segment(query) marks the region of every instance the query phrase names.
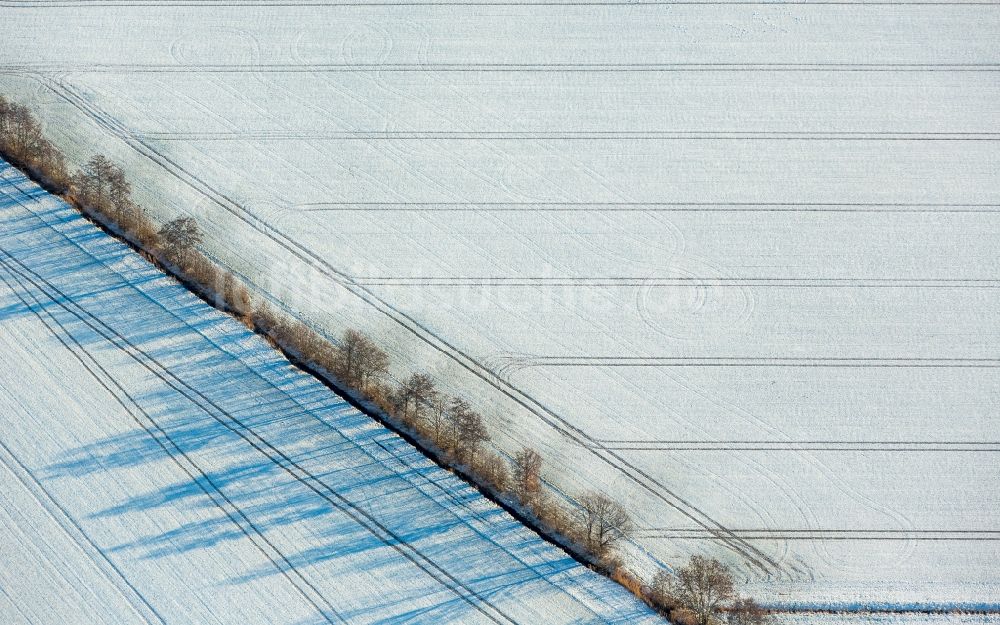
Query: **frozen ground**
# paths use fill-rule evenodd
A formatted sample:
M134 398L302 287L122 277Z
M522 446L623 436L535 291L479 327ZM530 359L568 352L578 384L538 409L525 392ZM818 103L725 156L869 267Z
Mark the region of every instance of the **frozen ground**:
M311 377L300 372L235 321L216 312L0 161L0 398L0 623L29 623L236 623L653 623L659 620L621 587L579 565L396 436L355 410Z
M603 488L630 506L642 528L630 555L638 565L675 564L695 552L715 555L738 567L747 589L773 604L791 607L936 606L995 609L1000 602L1000 459L1000 5L959 3L605 4L238 3L88 2L5 2L0 86L39 107L57 141L77 161L99 150L126 164L145 204L164 217L187 212L199 218L209 235L205 247L291 311L332 333L354 326L379 337L400 366L431 370L446 386L478 402L507 450L527 442L542 449L552 484L569 492Z

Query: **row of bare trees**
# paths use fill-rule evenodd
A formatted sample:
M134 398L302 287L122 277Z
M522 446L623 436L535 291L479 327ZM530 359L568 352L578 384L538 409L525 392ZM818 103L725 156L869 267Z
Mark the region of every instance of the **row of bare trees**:
M388 383L389 357L371 339L354 330L347 330L337 346L330 369L344 383L370 398L397 427L404 428L421 440L423 447L438 455L439 461L462 471L475 482L490 489L496 497L514 501L553 537L587 555L620 582L663 613L670 621L679 625L769 625L770 615L751 599L737 596L732 572L717 560L694 556L687 565L672 572L660 571L649 584L642 584L616 560L616 546L634 535L635 525L624 507L603 493L589 492L577 497L575 506L568 508L558 502L543 481L543 457L535 449L523 448L507 460L487 446L490 436L483 417L461 398L450 398L438 390L432 376L415 372L397 384Z
M70 182L64 157L44 135L42 126L27 106L12 102L0 95L0 153L14 165L26 170L31 175L45 184L49 189L59 193L65 192Z
M523 512L532 516L551 537L598 564L614 565L614 548L619 542L633 536L634 524L622 506L602 493L590 492L578 497L578 505L568 509L548 493L542 476L543 458L535 449L524 448L509 458L490 446L491 436L484 417L464 399L450 396L439 390L433 378L425 373L413 373L397 383L391 379L389 356L372 339L353 329L346 330L335 344L305 324L277 312L268 303L242 305L228 298L229 310L250 310L248 323L278 346L321 373L329 374L340 387L373 404L395 428L406 432L440 463L462 474L498 499L516 504Z
M79 171L69 174L64 157L45 135L42 126L27 106L13 102L0 95L0 155L26 171L50 190L60 194L87 214L98 219L105 225L113 228L159 260L178 262L192 255L191 250L202 238L196 224L192 218L179 218L159 229L132 197L132 188L122 168L103 155L94 155Z
M154 223L149 216L132 198L132 187L121 168L102 155L95 155L79 170L71 176L68 191L69 199L88 214L100 220L103 224L116 230L150 253L163 255L161 246L163 242Z
M499 500L514 504L524 513L533 517L537 526L551 538L587 558L680 625L766 625L769 616L750 599L736 597L731 573L719 561L696 557L673 574L659 573L648 586L638 581L616 558L616 546L632 537L636 528L625 508L602 492L587 492L576 498L576 505L564 505L545 484L543 458L536 450L525 447L508 458L490 447L491 436L484 417L463 399L440 392L431 376L415 372L398 383L391 382L389 355L367 336L354 330L346 330L338 341L332 341L290 315L281 313L265 301L253 301L244 282L197 250L203 236L197 221L190 217L180 217L158 227L132 197L132 188L121 168L102 155L94 156L82 169L69 176L63 156L49 143L29 109L0 97L0 154L58 193L84 212L124 237L150 259L218 307L233 314L273 344L350 391L375 404L393 426L409 433L430 455L488 491Z
M440 461L466 472L470 478L502 498L510 498L551 530L600 561L607 561L617 543L632 536L635 526L623 507L602 493L590 492L579 497L576 509L566 510L547 494L543 487L541 454L526 447L507 460L488 446L491 436L483 416L462 398L450 397L438 390L432 376L415 372L396 385L384 383L389 367L389 357L373 341L355 330L346 330L336 349L331 370L343 383L366 394L397 424L418 437L426 448L436 451Z

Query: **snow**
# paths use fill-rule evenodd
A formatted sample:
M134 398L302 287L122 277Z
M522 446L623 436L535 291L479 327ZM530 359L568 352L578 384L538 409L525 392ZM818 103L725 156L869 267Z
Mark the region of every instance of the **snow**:
M787 615L782 617L782 622L788 625L895 625L902 623L909 625L992 625L1000 621L1000 617L994 614L964 614L956 613L934 614L922 614L904 613L900 614L884 613L870 613L862 614L840 613L835 614L817 613L808 613L799 615Z
M654 623L659 619L620 586L583 567L414 449L301 371L234 320L215 311L5 164L0 172L0 430L0 536L4 565L0 570L0 620L4 623L539 623Z
M333 335L354 326L388 347L400 375L423 369L486 413L500 447L537 446L547 461L546 479L567 494L601 488L628 505L642 528L627 556L643 572L681 563L694 552L717 556L737 568L744 590L774 606L828 608L998 605L999 420L1000 146L1000 17L995 6L964 4L676 4L560 6L515 4L222 6L218 3L82 5L69 0L58 5L5 7L0 86L37 106L57 142L77 163L99 150L126 165L141 200L161 219L191 213L207 231L206 249L286 309Z

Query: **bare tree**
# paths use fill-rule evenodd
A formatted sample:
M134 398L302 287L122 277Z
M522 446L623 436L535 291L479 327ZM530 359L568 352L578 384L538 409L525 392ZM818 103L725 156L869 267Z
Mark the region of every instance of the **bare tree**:
M541 476L542 458L538 452L533 449L526 447L519 451L512 460L512 485L514 493L524 506L536 506L541 490Z
M368 390L376 380L379 377L387 373L389 364L388 355L369 340L364 343L364 348L358 352L358 378L359 387L364 391Z
M11 114L11 103L2 95L0 95L0 147L5 145L7 135L9 131L9 127Z
M69 180L66 170L65 159L52 143L45 138L41 125L28 108L0 97L0 151L9 159L26 168L60 192L65 191Z
M38 166L47 182L53 186L57 192L62 193L68 190L71 180L67 167L65 158L61 152L53 145L45 139L39 147L39 162Z
M620 540L630 537L634 532L634 525L629 515L622 506L602 493L591 492L584 495L580 498L580 513L583 523L587 547L591 552L600 557L605 556L613 545Z
M716 617L726 602L734 598L734 582L731 572L720 561L700 556L692 556L687 565L678 569L670 584L669 593L678 604L690 610L697 616L699 625L715 625L718 621Z
M17 156L14 152L14 131L16 112L16 105L0 95L0 149L12 156Z
M442 449L446 449L446 442L443 438L445 435L446 417L449 400L445 394L440 393L431 400L428 413L430 421L430 426L432 439L437 446Z
M202 234L196 221L190 217L181 217L170 221L161 228L159 232L160 239L163 243L168 254L179 256L185 254L202 241Z
M337 349L338 355L336 373L341 378L347 382L354 382L357 370L359 369L357 352L360 351L360 347L367 339L364 335L352 329L347 329L344 333L341 341Z
M508 490L510 478L505 461L500 456L495 453L489 452L485 452L477 465L476 470L479 475L498 492L504 492Z
M660 608L667 611L674 608L678 607L677 599L672 595L673 585L673 575L666 570L660 569L654 576L648 587L648 594L653 603Z
M405 421L417 421L433 409L434 400L438 394L433 381L427 374L414 373L402 383L397 395L401 418Z
M467 411L471 411L471 406L461 398L452 398L448 403L444 413L444 426L441 437L441 447L447 451L455 454L455 449L458 443L458 420L460 414Z
M95 205L102 210L106 209L111 199L111 189L119 177L123 178L120 171L112 162L102 155L94 155L84 168L89 179L93 181L93 185L95 192Z
M728 625L769 625L772 621L770 615L758 604L751 598L739 598L728 608L727 617Z
M28 161L41 143L45 142L42 131L41 126L27 107L16 103L9 103L6 108L5 123L6 128L3 147L14 156L23 161Z
M108 198L111 205L117 214L118 221L128 228L134 227L137 216L142 212L131 196L132 189L121 168L114 165L108 181Z
M467 402L459 398L454 398L449 406L448 415L452 431L452 444L454 453L459 462L472 464L475 460L475 456L482 444L488 441L490 437L481 415L474 411Z
M388 369L388 355L372 342L369 338L353 329L348 329L344 333L341 343L338 347L337 369L336 373L346 382L355 384L363 391L367 390L374 379L386 373Z
M88 162L75 176L73 182L74 193L81 202L92 208L102 212L108 212L113 205L112 200L112 188L117 186L119 190L124 186L127 193L128 189L122 171L103 155L95 155Z
M226 307L246 323L251 310L251 300L249 291L243 282L237 279L232 273L225 271L218 276L218 283L213 287L216 297L217 307Z

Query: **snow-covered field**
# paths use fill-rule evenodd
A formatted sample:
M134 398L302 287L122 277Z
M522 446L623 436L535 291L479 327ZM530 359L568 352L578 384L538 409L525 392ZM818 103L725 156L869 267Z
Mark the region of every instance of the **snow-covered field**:
M621 587L576 563L403 441L345 403L316 380L299 371L233 319L221 315L0 161L0 460L0 621L5 625L87 623L478 623L656 623L659 619Z
M490 416L501 446L536 445L547 459L549 481L569 493L600 487L629 505L642 528L629 555L637 567L679 563L693 552L715 555L738 567L747 590L772 604L793 607L954 607L997 609L1000 599L1000 173L1000 5L952 3L436 3L212 2L4 2L0 87L37 106L56 141L78 162L98 150L125 164L144 203L162 217L191 213L207 230L206 248L287 309L334 334L353 326L378 337L400 368L430 370L447 388L464 394Z

